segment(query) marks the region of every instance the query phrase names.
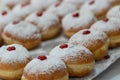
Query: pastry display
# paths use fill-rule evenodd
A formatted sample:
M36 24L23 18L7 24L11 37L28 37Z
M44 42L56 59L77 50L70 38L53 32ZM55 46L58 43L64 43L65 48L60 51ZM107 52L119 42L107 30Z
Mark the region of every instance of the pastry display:
M95 59L95 60L99 60L103 58L107 53L109 44L109 38L108 37L104 32L100 31L92 30L88 29L84 29L80 31L75 34L70 38L68 42L71 44L79 46L82 45L89 49L93 54Z
M116 47L120 45L120 20L116 18L109 18L111 19L105 18L107 19L101 20L92 25L91 28L92 30L96 30L105 32L108 36L110 40L110 42L109 47L112 48Z
M74 46L67 43L63 44L57 46L50 51L50 56L54 57L59 58L64 61L67 66L69 72L69 76L80 77L85 76L91 73L92 69L93 71L95 61L91 52L86 48L82 46Z
M41 41L41 34L37 28L37 27L33 25L28 22L24 21L19 21L21 22L17 21L15 21L11 23L6 26L2 34L3 39L5 43L6 44L10 44L17 43L22 45L28 49L31 49L37 46Z
M26 18L26 21L28 21L37 26L39 30L40 32L41 30L42 36L42 40L46 40L51 39L58 35L58 34L60 31L60 24L59 19L55 14L48 12L43 12L40 11L36 12L32 14Z
M120 38L120 0L0 0L0 79L11 80L56 80L79 80L79 79L83 80L87 78L92 79L102 72L104 70L108 68L119 56ZM104 68L100 67L104 65ZM117 52L118 49L118 54Z
M39 57L34 59L29 63L28 63L26 67L24 69L23 75L21 80L69 80L68 75L67 67L66 66L64 62L58 58L56 58L48 56L42 55L44 56L37 56Z
M2 46L0 49L0 78L10 80L16 80L20 79L23 72L23 70L27 63L32 60L32 59L29 52L22 46L17 44L11 44L13 45Z
M83 29L87 29L91 27L90 26L96 21L96 17L93 15L94 14L88 11L87 13L85 12L76 11L76 12L71 13L65 16L62 21L62 25L63 31L66 36L70 37L76 33L77 32Z

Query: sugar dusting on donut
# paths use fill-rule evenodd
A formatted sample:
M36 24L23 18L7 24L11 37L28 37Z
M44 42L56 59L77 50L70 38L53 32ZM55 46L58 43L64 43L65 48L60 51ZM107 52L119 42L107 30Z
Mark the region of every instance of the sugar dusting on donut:
M34 59L29 63L28 64L25 68L24 70L27 72L29 73L27 74L33 74L31 73L35 74L34 73L42 74L47 73L51 73L55 71L53 70L59 70L67 68L66 67L64 63L64 62L57 58L47 56L47 59L43 60L41 60L37 58Z
M72 44L79 45L86 45L87 47L88 43L89 45L91 41L92 43L98 40L100 40L104 42L107 38L107 36L104 32L100 31L91 30L87 29L84 29L78 32L70 38L68 42ZM84 32L85 31L90 31L90 33L86 35L87 34L83 34ZM93 44L93 46L94 46L94 45Z
M32 39L30 38L35 39L39 39L41 35L40 34L37 28L35 28L37 27L33 25L28 22L24 21L22 21L17 24L15 24L11 23L6 26L4 30L5 33L8 33L13 36L17 36L19 38L28 39Z
M40 11L42 14L41 16L36 15L36 12L32 14L26 18L26 21L32 22L36 24L38 24L36 25L44 30L47 29L53 25L57 23L59 23L59 21L58 17L54 14L50 12L45 12L43 13ZM38 12L37 11L37 13L38 13Z
M120 18L120 6L114 6L116 7L111 8L108 12L106 16L109 18Z
M0 61L5 63L9 63L20 62L26 62L29 57L30 57L30 53L22 46L18 44L11 44L13 45L3 46L0 48Z
M82 56L83 52L85 54L92 54L88 49L82 46L76 46L66 43L64 44L62 44L57 46L50 51L50 56L56 57L59 58L63 58L64 56L64 60L68 60L68 58L76 56L74 57L79 56L80 56L81 59L84 59L83 54ZM61 46L64 46L64 47L63 49ZM66 47L65 47L66 44L68 46ZM86 60L87 59L85 59L85 60ZM73 59L73 61L74 61L74 60Z

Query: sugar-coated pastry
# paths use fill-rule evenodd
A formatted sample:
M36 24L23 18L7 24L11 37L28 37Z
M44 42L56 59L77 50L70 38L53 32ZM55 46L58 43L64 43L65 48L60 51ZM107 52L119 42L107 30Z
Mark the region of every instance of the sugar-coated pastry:
M29 63L27 65L24 69L23 75L21 80L69 80L68 77L68 73L65 63L61 60L60 59L48 56L44 56L43 54L43 56L39 56L39 57L34 59Z
M92 25L91 28L93 30L97 30L105 32L108 36L110 40L110 42L109 47L112 48L119 46L120 46L120 20L116 18L109 18L111 19L105 18L107 19L101 20Z
M16 5L20 3L27 2L30 0L0 0L0 3L2 3L10 7L11 8L12 8Z
M0 31L2 31L7 24L11 22L16 20L20 20L20 17L15 14L8 9L3 9L5 10L1 9L0 12Z
M31 3L33 6L34 7L38 10L45 10L50 6L53 4L58 3L56 2L61 2L61 0L31 0Z
M31 61L32 58L31 57L29 52L22 46L18 44L11 44L13 45L3 46L0 48L0 79L15 80L17 80L21 78L23 71L24 68L29 61Z
M10 44L17 43L22 45L28 49L31 49L37 46L37 44L38 46L41 40L41 35L39 31L36 27L36 26L33 25L28 22L24 21L18 22L20 21L15 21L11 23L6 26L2 34L2 36L4 40L5 44Z
M61 21L63 17L69 13L76 11L77 9L76 5L65 2L59 2L55 4L54 4L47 9L48 12L52 12L52 13L57 15Z
M65 62L67 66L69 72L69 76L73 76L76 77L74 76L80 77L85 76L91 73L92 69L93 71L95 61L92 53L86 48L82 46L76 46L66 43L64 44L62 44L57 46L50 51L50 56L54 57L59 58Z
M57 36L60 31L60 25L58 17L54 14L49 12L44 12L44 13L40 11L39 11L37 12L36 12L32 14L26 18L26 21L28 21L36 25L38 28L42 33L42 40L47 40L52 38L56 36L56 34Z
M66 36L70 37L74 34L80 30L85 29L91 28L89 27L96 21L96 17L93 15L94 14L88 11L87 13L85 12L81 12L77 11L72 13L71 13L65 16L62 21L62 25L63 31Z
M111 8L108 12L106 16L108 18L116 18L120 19L120 6L116 6L112 8Z
M103 18L106 14L106 13L111 7L110 3L106 0L90 0L86 2L81 8L81 10L85 11L84 10L86 11L89 10L95 14L98 19L99 19Z
M21 3L23 4L19 4L14 7L12 11L17 15L20 17L22 17L20 18L24 20L27 16L35 11L36 11L36 7L35 9L31 4L27 3Z
M89 0L63 0L63 1L74 4L75 5L79 8L87 1Z
M103 58L106 54L108 50L109 40L107 36L104 32L100 31L97 31L88 29L84 29L78 32L70 38L68 42L71 44L79 46L82 45L89 49L93 54L95 59L95 60L99 60Z

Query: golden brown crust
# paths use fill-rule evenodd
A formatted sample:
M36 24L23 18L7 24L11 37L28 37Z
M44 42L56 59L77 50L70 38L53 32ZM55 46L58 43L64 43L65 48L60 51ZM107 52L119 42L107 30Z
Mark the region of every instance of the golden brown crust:
M5 45L6 43L7 45L15 43L23 45L25 47L30 50L30 49L34 48L41 42L41 38L37 39L23 40L25 39L21 40L16 37L16 38L8 35L4 33L2 35Z
M42 40L45 41L43 40L48 40L53 38L57 36L60 32L60 25L59 24L55 24L51 26L49 26L51 27L43 32L42 33Z
M52 73L48 73L46 72L45 74L39 73L41 72L33 74L32 73L30 74L29 72L25 72L24 70L23 76L28 80L40 80L38 79L43 80L58 80L56 79L60 80L58 79L65 76L65 75L68 75L68 72L66 68L62 69L64 68L57 70L50 72ZM69 76L66 76L67 77Z

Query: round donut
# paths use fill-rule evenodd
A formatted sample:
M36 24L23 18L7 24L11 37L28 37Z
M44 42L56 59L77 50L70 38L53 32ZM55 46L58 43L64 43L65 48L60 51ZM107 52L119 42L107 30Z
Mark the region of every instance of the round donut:
M65 2L58 2L58 3L51 5L47 10L48 12L52 12L52 13L57 15L58 16L60 21L64 18L63 17L69 13L76 11L77 9L76 5Z
M99 19L100 19L104 18L107 12L111 7L110 3L106 0L88 0L81 8L81 10L85 11L89 11L88 10L92 12L93 12L94 15Z
M95 60L99 60L103 58L107 53L109 44L109 40L107 35L103 32L101 31L97 31L88 29L84 29L78 32L70 38L68 42L71 44L79 46L82 45L89 49L93 54L95 59Z
M26 21L28 21L32 23L37 26L40 31L41 31L42 35L42 40L47 40L51 39L55 37L59 34L60 30L60 23L58 17L52 13L48 12L44 12L44 13L40 11L36 12L32 14L26 18Z
M17 44L11 44L13 45L3 46L0 48L0 78L2 79L13 80L17 80L21 78L23 71L24 68L29 61L31 61L32 57L31 59L30 53L22 46Z
M69 14L64 17L62 21L62 26L64 34L68 37L70 37L74 34L80 30L85 29L91 28L89 27L96 21L96 17L93 15L94 14L88 11L86 14L86 12L76 11L74 12Z
M90 74L94 67L94 65L95 61L93 56L91 52L86 48L82 46L74 46L67 43L66 44L62 44L57 46L50 51L50 56L54 57L59 58L65 62L67 66L69 72L69 76L80 77L86 76L86 75Z
M17 5L12 9L12 13L13 12L17 15L23 20L29 15L37 10L37 9L33 7L30 3L22 3Z
M116 18L120 19L120 6L116 6L112 8L111 8L108 12L106 16L108 18Z
M37 28L37 27L33 25L28 22L24 21L19 21L21 22L17 21L15 21L9 24L5 27L3 32L2 35L3 39L5 43L6 44L10 44L17 43L22 45L28 49L31 49L35 47L40 44L41 40L41 34Z
M120 46L120 23L119 19L115 18L107 18L103 20L101 20L92 25L91 28L92 30L96 30L105 32L110 40L110 42L109 47L112 48L119 46Z
M68 80L68 73L67 68L64 62L61 60L60 59L48 56L44 56L43 54L43 56L39 56L39 57L34 59L29 63L27 65L24 69L23 75L21 80Z

